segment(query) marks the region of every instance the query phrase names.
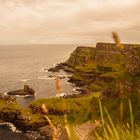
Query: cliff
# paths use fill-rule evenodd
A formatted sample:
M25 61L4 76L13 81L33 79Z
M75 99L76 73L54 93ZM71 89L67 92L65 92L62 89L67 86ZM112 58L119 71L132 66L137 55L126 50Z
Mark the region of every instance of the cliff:
M128 106L128 99L131 99L132 106L133 110L133 114L135 118L135 121L140 121L140 117L139 119L140 111L137 109L140 108L140 45L130 44L123 44L124 47L121 49L116 47L116 45L112 43L97 43L96 48L90 47L79 47L71 54L69 59L65 62L58 65L55 68L49 69L55 72L61 69L72 73L72 77L68 81L74 83L81 88L82 94L78 95L79 96L75 95L63 98L59 98L41 99L34 102L28 108L24 108L19 105L15 100L6 98L0 98L0 119L4 121L12 122L21 130L26 131L30 130L37 131L42 127L48 125L48 121L44 118L44 114L42 111L42 105L44 104L47 109L46 115L55 123L65 125L63 115L67 114L68 123L77 124L85 122L92 119L100 119L100 110L98 101L97 97L102 96L102 105L106 107L108 111L110 116L116 121L119 111L118 107L120 103L120 96L124 101L124 117L128 120L129 113Z
M91 119L98 119L100 118L98 98L96 97L102 96L102 105L106 107L112 119L116 120L116 117L119 118L119 109L118 109L120 102L121 96L123 96L124 104L124 108L125 112L124 112L126 120L129 120L129 116L128 99L131 99L133 109L135 118L135 121L140 121L139 114L140 116L140 111L136 109L140 107L140 49L140 45L127 44L123 44L124 48L121 49L117 48L115 44L109 43L97 43L96 47L77 47L72 53L67 61L56 66L52 71L57 71L61 69L65 70L67 72L71 72L72 75L68 81L74 83L81 88L82 93L78 95L67 96L63 98L47 99L41 99L32 103L29 107L35 112L40 113L41 105L45 104L48 110L48 115L62 116L67 113L68 117L68 121L75 123L84 122Z
M79 86L82 86L84 90L88 93L99 91L101 91L104 95L112 97L118 97L120 92L122 92L121 86L123 85L123 92L131 92L135 90L139 92L140 91L139 87L140 77L140 45L134 44L123 44L124 48L121 49L116 47L116 45L112 43L97 43L96 47L95 48L91 47L79 47L71 54L69 59L64 63L63 64L63 69L65 70L73 73L73 75L68 82L72 82ZM117 83L121 83L120 85Z

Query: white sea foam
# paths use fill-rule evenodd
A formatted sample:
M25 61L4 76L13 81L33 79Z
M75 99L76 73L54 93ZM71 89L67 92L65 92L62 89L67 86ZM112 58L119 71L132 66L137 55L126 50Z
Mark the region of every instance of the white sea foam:
M58 64L53 64L54 67L58 66L56 65Z
M78 90L75 88L73 88L72 91L74 91L74 92Z
M9 92L4 92L4 95L7 96L8 94L7 93Z
M62 97L66 95L66 93L59 93L61 94L56 94L57 97Z
M38 72L48 72L48 69L44 68L43 68Z
M38 76L37 79L45 80L49 80L54 79L56 78L54 77L42 76Z
M30 79L20 79L21 82L25 82L30 81Z
M32 95L16 95L14 96L22 98L27 97L32 97L36 95L36 94Z
M36 95L36 94L32 95L14 95L14 96L22 98L27 97L32 97ZM10 94L6 94L9 92L4 92L4 95L7 96Z
M8 122L3 122L5 123L0 123L0 126L8 126L9 128L12 132L20 133L22 132L18 130L13 124Z
M77 90L80 90L80 88L76 88L78 87L72 89L73 92L80 92Z
M46 80L54 79L58 77L59 78L63 78L64 77L65 79L65 75L47 75L43 76L38 76L37 79L41 79Z
M74 84L67 81L64 82L67 84L71 85Z

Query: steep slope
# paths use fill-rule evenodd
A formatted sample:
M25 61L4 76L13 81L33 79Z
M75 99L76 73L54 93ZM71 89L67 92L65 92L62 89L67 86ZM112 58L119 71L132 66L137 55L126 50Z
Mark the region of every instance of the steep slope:
M132 90L137 90L139 93L139 87L138 85L140 77L140 45L127 44L123 44L125 48L121 49L117 48L114 43L97 43L96 48L90 47L79 47L73 52L68 60L63 64L66 71L69 69L73 72L73 76L71 77L69 81L74 83L79 86L83 86L84 88L87 92L92 92L101 91L105 94L103 95L114 97L118 97L122 89L121 89L123 84L123 88L124 92L132 92Z

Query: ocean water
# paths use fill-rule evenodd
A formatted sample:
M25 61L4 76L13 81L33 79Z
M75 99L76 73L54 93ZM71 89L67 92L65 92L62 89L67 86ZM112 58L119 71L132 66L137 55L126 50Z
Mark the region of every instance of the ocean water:
M70 75L62 71L58 73L53 73L47 72L46 68L47 69L51 67L55 66L55 64L66 61L69 57L70 53L77 47L74 45L11 45L7 46L0 46L0 93L5 93L12 90L22 89L25 83L26 84L27 84L35 90L36 94L34 97L17 97L17 101L24 106L28 106L32 101L42 98L45 98L56 97L56 91L55 82L54 78L48 78L49 75L61 76L65 76L66 78L61 81L62 82L62 86L63 92L68 94L72 94L76 91L72 89L76 86L67 82L68 78ZM0 140L28 140L29 138L25 135L21 133L18 133L14 132L14 127L11 128L9 124L0 125Z
M62 80L62 88L64 93L71 94L75 91L73 89L74 87L75 86L67 82L69 76L70 75L62 71L59 73L50 73L45 69L47 69L54 66L55 64L66 61L71 53L77 46L73 45L12 45L7 46L9 45L6 46L0 46L0 93L5 93L12 90L22 89L25 83L26 84L27 84L34 89L36 93L35 97L17 97L17 99L21 104L25 106L29 105L32 101L42 98L45 98L56 97L56 93L55 82L54 78L46 78L50 75L55 75L66 76L66 78Z

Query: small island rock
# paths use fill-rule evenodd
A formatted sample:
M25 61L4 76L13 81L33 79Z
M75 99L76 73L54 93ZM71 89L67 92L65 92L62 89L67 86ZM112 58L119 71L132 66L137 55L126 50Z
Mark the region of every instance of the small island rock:
M23 96L28 95L34 95L35 93L35 91L27 85L24 85L24 89L17 90L11 91L6 94L11 95L19 95Z

